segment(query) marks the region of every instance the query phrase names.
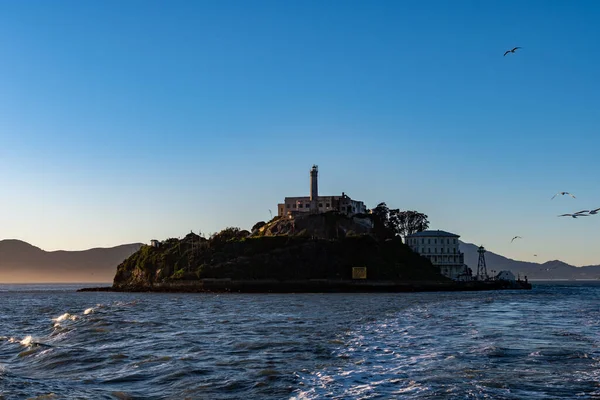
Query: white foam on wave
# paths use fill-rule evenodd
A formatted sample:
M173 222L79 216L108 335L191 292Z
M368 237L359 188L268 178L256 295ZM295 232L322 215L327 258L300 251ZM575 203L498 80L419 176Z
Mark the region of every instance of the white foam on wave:
M139 300L135 299L136 300L128 301L115 301L113 304L113 305L118 306L133 306L138 304Z
M32 344L33 339L31 335L29 335L24 338L24 339L20 341L20 344L24 346L28 346Z
M76 320L78 317L69 313L65 313L60 316L53 319L53 321L57 322L61 322L67 320Z
M24 338L25 339L19 340L19 339L14 337L10 337L8 340L9 343L18 343L24 346L28 346L32 345L33 341L33 339L31 335L29 335Z
M84 310L84 315L86 315L90 314L103 307L105 306L102 304L97 304L96 306L92 307L90 307Z
M59 328L61 326L61 322L68 321L70 320L73 321L77 320L79 317L75 315L69 313L65 313L51 320L55 322L54 325L55 328Z

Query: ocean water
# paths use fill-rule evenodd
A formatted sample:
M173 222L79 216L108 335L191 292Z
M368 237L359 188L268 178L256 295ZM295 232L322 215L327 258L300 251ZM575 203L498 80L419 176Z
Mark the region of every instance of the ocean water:
M600 282L540 282L530 291L388 294L179 294L75 292L79 285L0 285L0 399L52 398L129 399L376 399L539 399L600 398Z

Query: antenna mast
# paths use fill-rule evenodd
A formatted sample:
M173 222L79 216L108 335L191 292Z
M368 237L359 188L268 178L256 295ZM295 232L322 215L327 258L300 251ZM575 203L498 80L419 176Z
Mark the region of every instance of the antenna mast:
M477 274L476 276L478 280L487 280L488 278L487 270L486 266L485 255L486 249L482 246L481 245L478 249L479 257L477 270Z

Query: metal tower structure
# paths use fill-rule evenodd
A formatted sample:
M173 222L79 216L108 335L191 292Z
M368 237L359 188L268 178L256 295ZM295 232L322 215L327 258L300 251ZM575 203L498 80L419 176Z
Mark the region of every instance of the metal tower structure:
M485 254L486 250L482 245L478 249L479 257L478 261L477 274L476 276L477 280L484 280L488 279L488 277L485 258Z

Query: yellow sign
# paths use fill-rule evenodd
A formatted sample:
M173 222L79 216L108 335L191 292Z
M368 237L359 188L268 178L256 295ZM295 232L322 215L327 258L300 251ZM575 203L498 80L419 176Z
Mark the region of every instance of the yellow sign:
M355 279L366 279L367 277L367 268L365 267L353 267L352 270L352 278Z

